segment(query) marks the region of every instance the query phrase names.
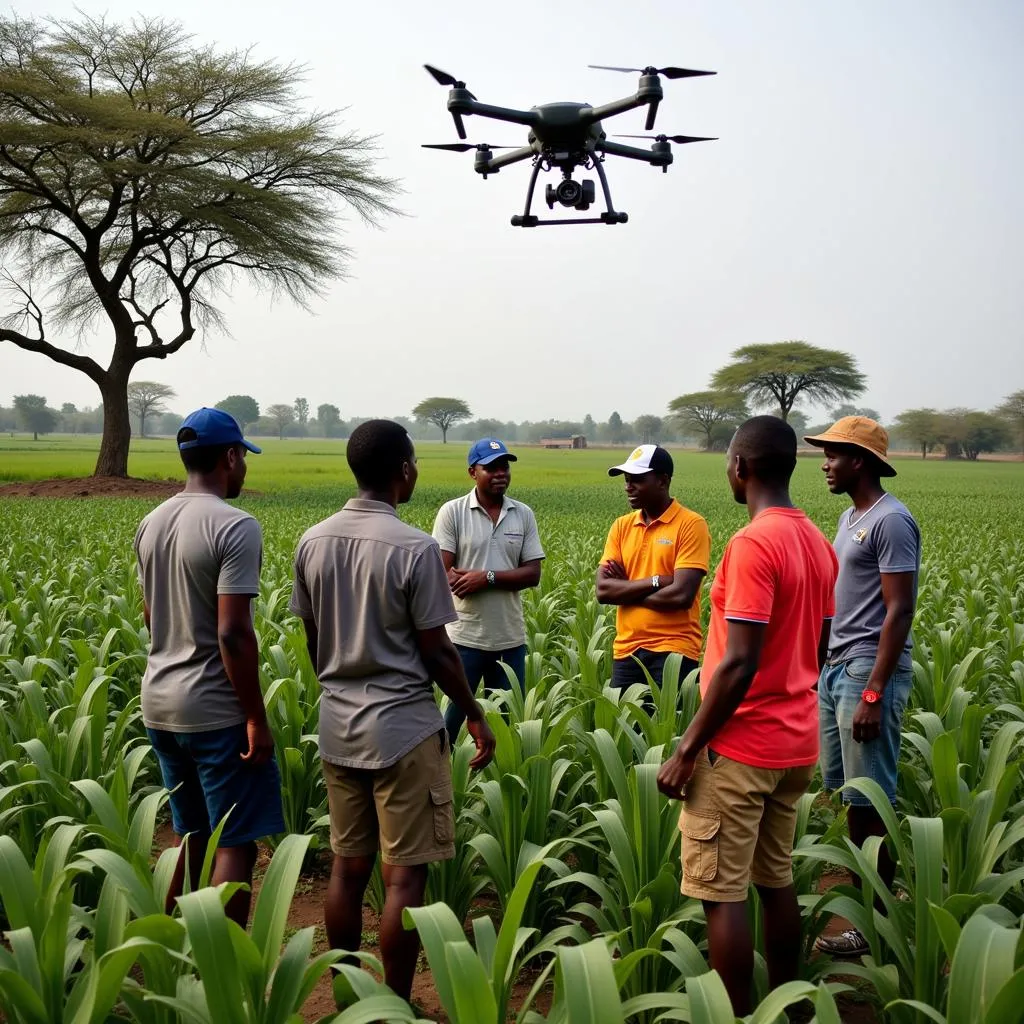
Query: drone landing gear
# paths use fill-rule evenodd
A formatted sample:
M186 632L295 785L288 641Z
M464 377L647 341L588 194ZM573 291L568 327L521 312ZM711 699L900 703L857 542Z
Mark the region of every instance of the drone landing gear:
M595 160L594 165L601 184L607 210L596 217L578 218L554 218L542 219L530 212L537 180L541 167L541 161L537 159L534 163L528 187L524 212L522 215L514 215L511 219L512 226L530 227L550 225L597 224L612 224L627 223L628 213L614 210L606 175L601 161Z

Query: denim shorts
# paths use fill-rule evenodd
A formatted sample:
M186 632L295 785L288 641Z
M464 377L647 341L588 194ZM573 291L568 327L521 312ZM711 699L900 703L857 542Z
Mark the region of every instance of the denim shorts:
M282 807L280 774L275 758L256 766L243 761L240 755L248 749L246 725L240 724L210 731L183 733L147 728L148 735L159 762L164 786L170 791L173 832L180 836L195 832L208 837L224 816L231 812L219 842L221 847L233 847L285 831Z
M825 788L833 791L842 788L850 779L869 777L880 786L891 803L895 804L903 712L910 696L913 676L909 670L896 670L883 691L881 729L878 738L868 743L854 741L852 731L853 718L874 665L874 658L864 657L825 666L819 679L819 715L822 775ZM870 806L870 800L858 791L848 790L843 793L844 802L859 806Z

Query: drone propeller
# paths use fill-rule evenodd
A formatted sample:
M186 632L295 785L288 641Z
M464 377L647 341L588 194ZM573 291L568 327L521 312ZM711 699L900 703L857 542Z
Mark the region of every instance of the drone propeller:
M473 101L477 98L466 89L466 83L457 79L453 76L442 70L428 64L423 65L428 72L440 85L466 91L467 97ZM466 135L462 115L452 110L452 116L460 139L465 139Z
M587 65L591 68L627 73L639 73L649 75L662 75L669 79L714 75L718 72L700 70L686 69L672 66L661 68L650 67L642 68L632 68L597 65Z
M511 146L494 146L484 143L477 144L461 143L450 143L448 144L422 144L420 148L428 148L446 151L459 152L467 152L473 150L513 149L521 147Z
M664 142L668 141L678 144L682 144L706 141L716 141L718 137L697 137L681 135L674 135L670 136L662 134L656 135L642 135L620 134L612 137L620 138L643 139L648 139L660 142Z

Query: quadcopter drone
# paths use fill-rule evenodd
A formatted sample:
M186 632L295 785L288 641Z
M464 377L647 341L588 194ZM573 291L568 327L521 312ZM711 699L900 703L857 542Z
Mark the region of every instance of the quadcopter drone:
M474 170L485 178L512 164L532 158L533 165L523 214L511 217L512 226L531 227L542 225L601 223L608 224L627 223L628 214L614 209L603 163L607 154L646 162L666 172L673 160L672 145L715 140L711 138L677 135L622 135L614 137L654 140L649 150L608 140L602 125L602 119L647 106L645 131L651 132L663 94L660 76L672 79L711 75L717 72L670 67L627 68L589 65L596 69L641 74L636 94L598 107L576 102L556 102L536 106L527 111L480 103L463 82L431 65L423 65L439 84L450 87L447 105L460 139L467 139L463 118L473 114L529 127L528 144L522 148L469 143L425 144L424 148L458 152L475 151ZM548 184L544 195L549 209L556 206L587 212L596 199L594 180L575 181L571 175L576 167L594 170L600 181L606 208L599 216L542 219L530 212L539 172L559 169L563 179L555 186ZM492 154L495 149L508 149L512 152L497 156Z

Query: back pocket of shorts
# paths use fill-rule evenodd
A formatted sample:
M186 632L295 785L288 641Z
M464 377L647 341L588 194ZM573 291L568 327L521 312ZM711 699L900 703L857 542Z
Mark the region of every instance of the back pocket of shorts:
M444 780L432 784L429 791L432 808L435 842L440 845L448 845L454 842L454 814L452 785L450 780Z
M718 836L721 820L719 815L705 814L687 811L683 814L681 828L683 835L683 862L684 872L687 877L701 881L711 881L716 878L718 866Z

